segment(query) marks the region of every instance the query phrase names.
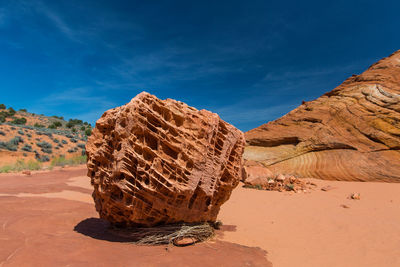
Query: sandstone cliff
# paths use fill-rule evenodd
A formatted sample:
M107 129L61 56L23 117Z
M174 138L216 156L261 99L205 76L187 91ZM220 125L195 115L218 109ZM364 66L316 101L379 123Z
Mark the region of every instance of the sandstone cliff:
M381 181L400 182L400 50L374 64L370 68L360 75L353 75L336 88L313 101L304 103L281 118L263 125L244 134L248 143L244 155L245 159L260 162L273 172L294 174L303 177L312 177L324 179L370 181Z

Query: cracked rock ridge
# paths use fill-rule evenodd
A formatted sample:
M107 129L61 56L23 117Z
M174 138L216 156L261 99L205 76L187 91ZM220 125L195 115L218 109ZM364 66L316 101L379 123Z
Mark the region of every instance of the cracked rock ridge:
M161 100L150 94L143 92L135 97L126 105L106 111L96 123L96 126L86 145L88 174L94 189L93 196L96 208L102 218L119 227L148 226L170 223L215 221L221 205L229 199L231 192L238 184L242 174L242 158L245 142L243 133L231 125L221 120L217 114L204 110L198 110L181 102L170 99Z
M293 174L302 177L309 177L334 180L400 182L400 50L377 62L360 75L353 75L336 88L313 101L306 102L282 117L245 133L247 144L244 155L244 159L260 162L273 173Z

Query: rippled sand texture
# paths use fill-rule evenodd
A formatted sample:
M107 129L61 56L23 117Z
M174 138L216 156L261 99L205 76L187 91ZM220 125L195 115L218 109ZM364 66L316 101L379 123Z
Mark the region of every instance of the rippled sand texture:
M360 181L379 181L400 182L400 50L387 58L382 59L360 75L354 75L332 91L311 102L305 102L300 106L276 121L270 122L250 131L245 134L248 146L246 147L244 157L249 160L254 160L262 163L274 172L295 174L304 177L313 177L322 179Z

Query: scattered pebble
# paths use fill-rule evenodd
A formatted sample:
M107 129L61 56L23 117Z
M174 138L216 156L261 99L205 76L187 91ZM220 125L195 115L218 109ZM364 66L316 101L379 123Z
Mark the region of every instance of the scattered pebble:
M27 170L25 171L23 171L22 174L30 176L31 175L31 171Z
M356 200L360 200L360 193L352 193L350 196L350 198Z
M300 193L298 192L308 193L314 188L310 182L302 179L297 178L292 175L285 175L279 174L274 177L264 178L255 182L245 182L244 187L257 189L262 190L276 191L283 192L287 191L291 193Z
M178 238L173 240L173 244L176 246L187 246L192 245L196 243L196 239L188 237L183 237L185 238Z
M350 208L350 207L344 204L339 205L343 208L347 208L346 209Z
M329 191L334 189L336 188L329 185L326 186L322 187L321 190L324 191Z

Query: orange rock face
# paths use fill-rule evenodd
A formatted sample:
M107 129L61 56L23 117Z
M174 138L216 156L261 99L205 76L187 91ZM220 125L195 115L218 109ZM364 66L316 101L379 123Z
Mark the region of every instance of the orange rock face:
M204 110L198 110L175 100L160 100L154 96L144 92L135 97L126 105L106 111L98 121L92 135L89 139L86 147L88 158L88 175L94 188L93 196L97 210L101 217L118 226L151 226L162 223L215 221L221 205L229 199L232 190L238 185L242 172L241 159L245 143L243 133L231 125L221 120L217 114Z
M313 101L304 103L278 120L271 122L245 133L247 144L244 155L246 159L260 162L274 173L293 174L302 177L312 177L324 179L345 180L400 182L400 50L387 58L382 59L360 75L353 75L334 90Z

